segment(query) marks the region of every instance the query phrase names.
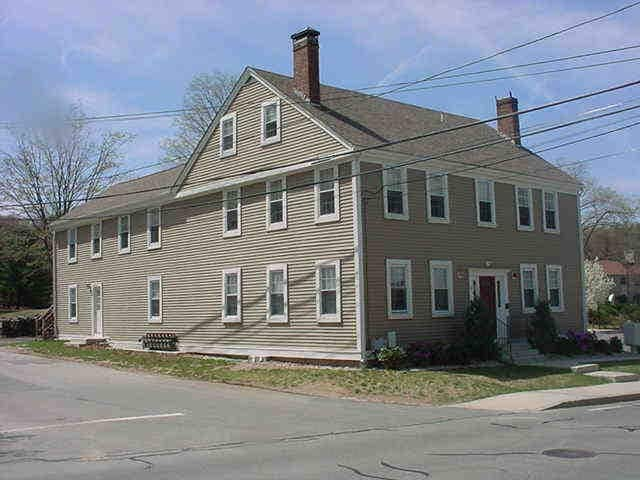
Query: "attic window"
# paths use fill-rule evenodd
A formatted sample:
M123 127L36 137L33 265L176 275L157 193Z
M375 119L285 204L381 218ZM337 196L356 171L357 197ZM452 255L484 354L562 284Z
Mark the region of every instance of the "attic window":
M261 112L261 143L264 145L274 143L280 141L280 108L279 99L263 102Z
M236 115L234 112L223 117L220 121L220 152L221 156L235 155L236 151Z

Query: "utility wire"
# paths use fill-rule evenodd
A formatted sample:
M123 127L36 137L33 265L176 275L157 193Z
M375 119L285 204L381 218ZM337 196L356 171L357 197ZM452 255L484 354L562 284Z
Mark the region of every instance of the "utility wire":
M385 167L379 171L400 168L413 164L466 152L511 141L509 138L499 138L499 139L462 148L440 154L435 157L419 157L415 160ZM640 108L640 104L617 111L600 114L596 116L577 120L556 126L543 129L520 136L522 137L531 136L605 117L615 115L627 111ZM367 147L342 153L329 155L324 158L311 159L317 163L324 162L328 159L333 159L379 148L383 148L390 145L395 145L409 140L405 139L391 142L386 142L376 147ZM129 192L101 195L95 196L91 198L70 200L73 202L79 202L94 199L117 197L161 190L165 190L169 189L174 185L165 185L167 186L157 187ZM411 140L424 137L469 127L481 123L495 120L495 118L487 120L475 122L432 132L416 137L411 137ZM566 103L569 99L553 102L547 106L534 107L525 111L518 112L501 116L499 117L508 117L533 111L554 106L559 103ZM3 208L16 208L28 206L38 206L34 204L22 203L23 204L2 205ZM227 176L218 178L203 180L202 183L209 183L217 180L221 180L230 177ZM375 171L370 171L360 174L362 175L375 173ZM295 187L287 187L281 191L286 191ZM196 184L198 182L192 182L183 186ZM315 185L323 182L314 182L309 185ZM59 202L44 202L48 204L54 204ZM474 168L484 168L481 164ZM293 165L307 162L298 162ZM585 97L583 95L573 98ZM528 156L529 152L523 155ZM248 173L243 172L242 176Z
M533 39L499 51L493 54L471 61L459 66L447 69L414 82L410 82L407 86L425 82L449 73L463 69L468 67L497 57L528 46L535 44L553 37L558 36L567 32L612 16L640 5L640 1L637 1L605 14L595 17L586 20L569 26L546 35L541 36ZM382 93L379 95L387 95L406 88L406 86L400 86Z
M496 68L450 75L442 75L427 81L441 80L464 77L533 66L577 59L640 48L640 44L612 49L589 52L582 54ZM68 120L70 122L79 121L123 121L143 119L153 119L177 116L190 111L209 111L211 108L198 107L181 108L142 112L81 117ZM552 73L591 68L619 63L629 62L638 60L638 58L629 58L615 61L541 72L533 72L522 76L544 75ZM415 84L417 82L398 82L389 84L358 88L351 91L356 92L380 88L384 86L407 85ZM322 101L359 97L365 94L354 93L350 94L344 94L324 96ZM430 88L441 88L476 83L474 82L465 82L436 85ZM520 77L521 76L511 76L499 77L492 79L482 79L476 81L480 83ZM257 105L262 105L258 100L248 102L239 102L235 107ZM7 126L16 124L16 122L6 121L0 121L0 124ZM422 90L427 88L402 90L407 92ZM295 104L299 103L306 104L304 100L290 102ZM211 107L217 110L221 105ZM428 80L418 80L422 82Z

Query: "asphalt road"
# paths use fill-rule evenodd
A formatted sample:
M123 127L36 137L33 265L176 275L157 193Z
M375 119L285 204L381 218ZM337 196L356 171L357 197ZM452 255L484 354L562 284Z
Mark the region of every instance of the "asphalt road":
M450 408L401 406L312 397L130 373L85 364L49 360L0 350L0 476L1 480L42 478L51 479L382 479L390 480L441 479L640 479L640 402L569 409L533 414L505 414Z

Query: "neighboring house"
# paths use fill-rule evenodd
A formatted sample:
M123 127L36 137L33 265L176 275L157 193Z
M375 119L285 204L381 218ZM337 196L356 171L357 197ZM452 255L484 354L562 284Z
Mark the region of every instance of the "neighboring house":
M640 304L640 266L632 263L626 263L610 260L600 260L599 262L606 274L614 280L615 286L612 293L616 296L626 296L629 302Z
M498 316L500 337L506 337L510 322L512 337L524 336L525 321L538 299L549 299L560 331L583 328L577 181L519 145L518 116L501 119L498 130L482 125L377 149L380 144L468 123L469 118L319 84L318 32L308 29L293 36L294 78L248 66L186 165L113 186L100 197L79 206L55 224L55 301L60 338L106 337L117 347L135 347L144 332L172 332L178 335L181 350L233 355L360 360L373 341L394 332L399 342L451 340L462 333L464 309L474 295L480 296ZM492 146L416 163L416 157L439 154L488 141ZM497 100L499 114L517 111L516 98ZM482 164L508 159L503 165L483 168ZM413 161L407 168L380 169Z

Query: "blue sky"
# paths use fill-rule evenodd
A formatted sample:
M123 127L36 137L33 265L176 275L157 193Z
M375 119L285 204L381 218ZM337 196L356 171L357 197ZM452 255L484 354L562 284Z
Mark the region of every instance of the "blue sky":
M417 79L623 6L632 0L601 1L407 0L385 1L214 1L196 0L84 1L0 0L0 121L28 121L78 100L90 116L179 108L186 85L194 74L216 70L239 74L247 64L286 74L291 72L290 34L310 25L320 31L322 82L348 88ZM495 114L495 96L504 96L510 91L519 98L521 109L564 97L638 79L638 62L597 69L400 94L391 98L423 106L487 119ZM640 6L610 18L470 68L477 70L631 45L639 42ZM171 118L95 125L101 128L126 129L138 135L126 152L128 167L156 161L160 155L159 142L173 131ZM640 126L598 140L549 152L546 159L564 162L640 147ZM627 193L640 194L640 166L636 152L591 164L591 171L603 183ZM583 112L640 97L640 86L527 116L521 120L523 128L537 123L572 119ZM639 49L623 53L599 56L558 67L640 56ZM527 146L597 125L593 123L525 140ZM639 115L637 110L601 122ZM0 135L0 147L8 147L8 137ZM528 72L554 67L547 66L531 68Z

